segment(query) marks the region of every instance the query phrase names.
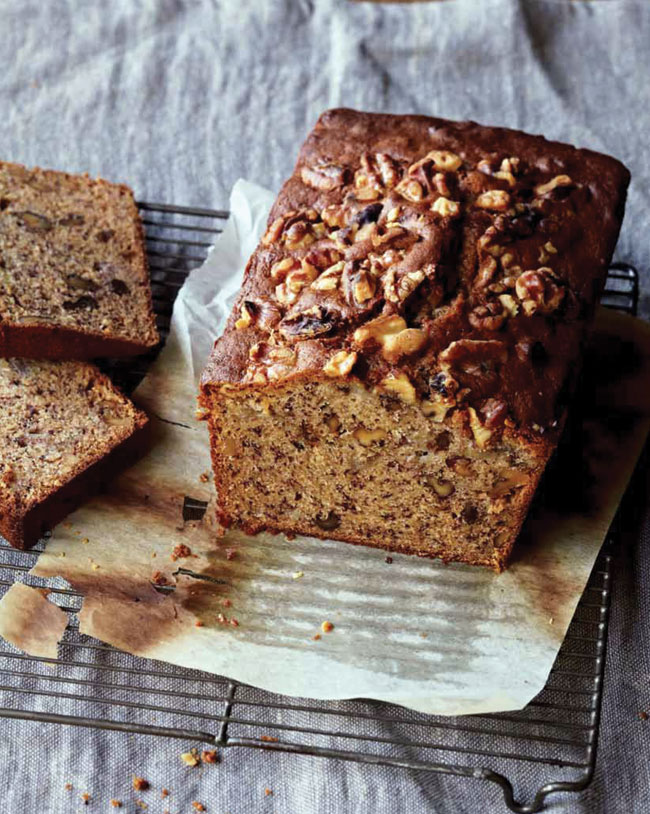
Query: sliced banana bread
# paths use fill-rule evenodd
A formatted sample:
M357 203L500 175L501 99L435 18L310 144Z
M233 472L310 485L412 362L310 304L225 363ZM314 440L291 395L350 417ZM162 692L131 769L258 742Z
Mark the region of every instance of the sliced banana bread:
M61 359L136 355L154 347L159 340L152 309L150 284L141 222L132 192L128 187L88 177L0 162L0 356Z
M585 329L602 286L621 223L629 174L616 159L515 131L417 116L389 116L337 110L324 113L303 147L294 173L284 186L272 210L267 231L249 263L238 302L204 372L201 400L210 428L220 519L252 533L265 529L324 537L503 569L550 455L556 446L578 367Z
M36 542L43 532L71 511L108 477L131 460L144 448L148 419L94 366L83 362L0 359L0 532L16 548L26 548Z

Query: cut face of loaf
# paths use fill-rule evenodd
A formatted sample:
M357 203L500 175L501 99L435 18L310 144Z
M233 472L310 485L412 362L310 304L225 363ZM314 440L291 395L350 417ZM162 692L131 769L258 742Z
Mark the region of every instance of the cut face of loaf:
M85 363L0 359L0 532L14 547L25 548L36 542L44 530L50 528L91 494L104 480L129 462L144 446L148 419L95 367Z
M221 521L254 532L262 528L305 533L503 569L546 463L556 445L579 367L586 326L603 285L621 222L629 173L616 159L518 132L416 116L388 116L336 110L324 113L301 150L296 168L275 202L261 243L249 261L238 301L221 338L216 343L202 380L201 403L209 423Z
M241 392L211 401L209 407L215 473L219 473L220 518L227 526L233 523L249 532L288 530L318 537L335 538L404 553L413 553L484 565L500 570L507 558L545 463L546 455L513 437L503 438L497 445L482 450L460 424L437 422L424 414L419 404L407 404L394 395L372 393L358 383L320 382L282 385L268 394Z
M7 357L85 359L102 356L121 356L142 353L156 345L159 339L152 310L150 285L141 223L132 192L128 187L82 176L38 169L28 169L20 165L0 162L0 355Z

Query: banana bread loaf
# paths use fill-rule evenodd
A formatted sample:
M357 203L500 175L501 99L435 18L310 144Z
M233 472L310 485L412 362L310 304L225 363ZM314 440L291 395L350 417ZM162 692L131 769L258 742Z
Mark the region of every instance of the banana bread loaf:
M135 355L154 347L159 340L151 303L151 293L142 227L132 193L128 187L81 175L27 168L20 165L0 162L0 356L61 359Z
M44 530L52 526L73 509L108 477L131 460L145 446L148 418L114 387L108 378L92 365L83 362L65 361L60 362L13 359L0 359L0 533L16 548L25 548L36 542Z
M272 210L267 231L247 267L239 300L203 374L200 403L209 425L221 523L253 533L263 530L306 534L503 569L547 461L557 443L589 319L604 282L622 218L629 173L613 158L515 131L416 116L392 116L335 110L324 113L302 148L295 171L284 186Z

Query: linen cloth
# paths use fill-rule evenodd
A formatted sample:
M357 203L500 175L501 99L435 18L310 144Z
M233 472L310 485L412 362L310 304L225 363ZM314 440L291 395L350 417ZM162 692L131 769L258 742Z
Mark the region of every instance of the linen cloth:
M347 0L157 0L55 0L0 0L0 157L29 164L94 174L130 183L141 200L225 208L232 183L242 176L276 189L291 170L299 144L324 108L342 105L377 111L421 113L515 127L617 155L634 176L616 258L633 262L641 271L641 314L650 318L650 161L646 147L650 123L650 4L644 0L449 0L439 3L387 4L354 3ZM505 810L500 790L488 784L442 776L253 751L224 751L220 766L188 771L177 758L191 743L5 720L0 723L0 797L5 811L32 811L47 814L84 810L78 792L91 792L90 810L108 810L111 796L128 801L132 772L175 792L167 804L154 793L140 795L152 812L190 812L193 799L204 803L209 814L347 812L497 812ZM599 758L593 784L580 794L550 796L547 809L575 812L638 812L650 810L650 721L639 720L638 712L650 708L650 592L647 585L650 572L650 481L641 473L625 520L624 543L616 567ZM64 791L64 782L74 783L75 792Z

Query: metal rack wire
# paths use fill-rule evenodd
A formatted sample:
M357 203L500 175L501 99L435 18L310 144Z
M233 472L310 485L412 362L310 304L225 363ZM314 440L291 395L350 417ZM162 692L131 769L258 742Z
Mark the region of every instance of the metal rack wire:
M73 615L53 671L51 661L27 656L0 640L0 717L55 723L203 741L222 747L243 747L274 750L454 775L471 780L486 780L501 786L506 805L514 812L540 811L548 794L561 791L577 791L587 786L593 776L598 742L615 537L613 530L601 552L544 690L522 712L452 718L419 714L391 705L365 701L323 702L277 696L215 676L135 658L80 634ZM190 270L202 263L229 213L204 209L140 203L146 231L155 309L162 334L168 329L174 297ZM60 580L44 580L27 575L44 543L29 552L16 551L0 541L0 593L17 579L52 589L52 598L72 614L80 607L82 597ZM618 262L611 267L603 303L635 314L638 297L638 274L631 265ZM145 372L149 358L137 362L106 364L114 379L129 390L134 387Z

